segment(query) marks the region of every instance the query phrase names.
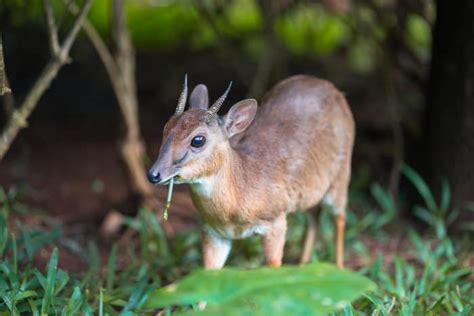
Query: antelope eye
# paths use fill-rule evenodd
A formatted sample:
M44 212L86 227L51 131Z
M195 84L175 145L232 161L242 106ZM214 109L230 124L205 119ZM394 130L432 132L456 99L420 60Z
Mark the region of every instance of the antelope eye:
M191 143L191 146L197 148L201 147L205 144L206 138L203 136L196 136L192 139Z

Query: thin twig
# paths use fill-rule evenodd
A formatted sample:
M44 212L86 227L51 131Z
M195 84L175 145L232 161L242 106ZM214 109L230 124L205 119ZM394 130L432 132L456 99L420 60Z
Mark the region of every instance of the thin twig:
M36 106L39 100L56 76L61 67L67 62L70 49L73 43L76 38L81 25L84 21L85 17L91 6L91 0L85 0L75 20L72 28L61 46L60 46L58 55L52 55L48 63L42 71L40 75L26 96L23 102L12 114L8 120L0 136L0 161L2 160L20 130L27 126L27 120L33 110ZM48 22L48 28L52 26Z
M64 60L67 60L70 49L80 29L91 6L91 0L85 0L84 4L81 8L73 26L68 34L65 39L61 47L60 54L61 58L64 58Z
M86 35L94 47L106 69L114 91L117 98L119 99L121 94L118 92L125 88L118 67L109 49L97 31L87 18L85 19L83 25L83 29ZM79 8L75 5L76 4L66 0L62 0L68 10L73 14L78 14ZM119 103L124 101L119 100Z
M14 111L15 107L15 99L14 95L12 91L9 87L11 86L9 82L8 76L5 69L4 69L3 73L4 87L7 87L6 93L3 96L3 105L6 119L10 117Z
M125 84L125 91L122 92L126 98L127 102L123 103L121 108L127 129L127 133L125 143L133 143L136 139L141 138L139 129L138 112L138 102L136 94L135 73L135 54L128 31L124 8L124 0L112 0L112 36L115 47L115 57L116 63L122 75L122 79Z
M48 32L50 49L53 56L58 56L59 54L60 46L59 48L58 33L57 27L56 25L52 8L51 4L49 0L43 0L43 7L44 13L46 20Z
M2 34L0 32L0 96L4 95L6 93L11 92L11 91L8 86L8 81L5 72L5 68L3 54Z

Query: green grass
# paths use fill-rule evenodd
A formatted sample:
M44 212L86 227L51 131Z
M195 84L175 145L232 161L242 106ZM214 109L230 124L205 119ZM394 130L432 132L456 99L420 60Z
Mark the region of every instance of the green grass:
M45 217L43 227L30 227L17 220L27 215L38 216L36 212L21 204L16 189L0 190L0 315L130 315L141 314L146 303L156 290L183 278L200 267L200 244L198 231L183 233L167 240L156 216L142 208L136 218L126 217L126 225L137 232L127 248L112 245L107 261L101 258L98 247L92 242L86 245L74 244L63 234L62 227ZM423 180L410 167L404 167L403 172L422 197L424 204L411 207L424 226L402 220L392 197L379 185L373 183L367 191L354 180L346 233L346 262L354 266L357 272L371 279L379 288L333 315L470 315L474 301L474 274L469 262L472 258L472 224L466 223L453 234L452 230L458 211L450 208L449 185L443 183L441 200L437 201ZM262 265L261 243L257 237L235 243L228 265L243 268L252 268ZM327 212L323 212L319 226L317 246L313 253L313 262L334 262L334 231L331 217ZM291 216L285 262L294 264L298 257L305 218L304 213ZM72 243L88 262L88 271L81 273L67 272L57 266L61 261L59 249ZM164 307L164 316L196 309L196 303L176 308ZM49 255L49 261L45 267L38 265L37 255L45 253ZM402 246L391 247L397 239Z

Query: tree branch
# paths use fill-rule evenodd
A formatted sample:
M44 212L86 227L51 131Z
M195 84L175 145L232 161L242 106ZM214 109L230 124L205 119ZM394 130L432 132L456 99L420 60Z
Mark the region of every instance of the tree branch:
M8 86L8 81L6 76L5 69L3 54L2 34L0 32L0 96L2 96L6 93L12 92L11 91Z
M156 210L160 209L161 204L156 198L156 191L152 185L146 180L146 172L142 161L145 151L140 131L140 127L138 117L138 102L136 94L135 75L135 60L133 48L129 37L123 8L124 2L114 0L112 10L112 37L116 48L115 57L111 52L92 24L86 19L83 25L83 29L97 52L107 72L114 91L126 130L126 134L121 146L121 154L127 168L131 181L133 191L139 194L143 199L145 205L150 208ZM66 5L67 0L63 0L67 7L70 12L76 13L78 9L74 4Z
M85 1L78 14L74 24L70 31L66 37L61 47L60 54L60 58L66 61L70 50L72 45L75 40L80 29L91 6L92 2L91 0L83 0Z
M123 104L121 108L127 128L127 138L132 139L141 138L139 129L138 112L138 101L136 95L135 72L135 54L128 31L124 8L124 0L112 0L112 36L115 47L115 57L116 63L122 75L125 90L124 95L128 100Z
M115 94L118 100L119 104L126 101L120 99L121 94L120 91L125 89L125 85L122 80L120 71L109 49L97 31L87 18L85 19L83 25L83 30L95 49L105 67L112 85ZM72 2L66 0L62 0L68 10L73 14L77 14L79 12L79 8Z
M8 92L3 95L3 104L5 115L6 118L10 117L12 114L15 108L15 99L13 93L9 87L10 87L10 82L9 84L8 76L5 69L4 69L3 73L4 79L4 86L8 88Z
M43 0L43 5L44 15L46 19L47 26L49 39L50 50L52 55L54 56L58 56L59 54L59 49L58 32L53 13L52 7L49 0Z
M79 29L84 21L85 17L91 6L91 0L85 0L76 18L72 28L61 46L60 46L58 55L51 56L50 60L43 70L31 89L28 93L23 102L12 114L2 132L0 138L0 161L2 160L20 130L27 126L27 119L37 104L39 100L56 76L61 67L64 65L68 58L69 52L72 45L77 36ZM48 5L50 3L44 2Z

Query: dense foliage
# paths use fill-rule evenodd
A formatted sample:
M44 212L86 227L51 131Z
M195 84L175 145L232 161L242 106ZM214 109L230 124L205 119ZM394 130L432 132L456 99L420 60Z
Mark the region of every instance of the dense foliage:
M224 3L219 1L167 1L152 3L148 1L127 1L127 18L133 43L138 51L178 51L182 49L189 51L200 51L208 49L222 49L227 44L238 50L238 54L229 57L229 51L223 51L227 59L244 55L251 60L257 59L262 55L265 44L264 24L261 11L256 0L235 0ZM353 71L364 73L372 71L383 62L384 48L383 43L389 39L390 31L396 24L397 12L386 10L390 7L377 7L369 1L363 1L352 6L350 11L331 10L320 3L296 3L283 11L275 12L276 16L273 26L283 49L295 58L303 57L320 60L335 54L344 56ZM431 5L424 12L408 11L404 25L399 25L404 42L420 60L428 61L431 44L431 26L434 16L434 9ZM16 28L32 22L43 26L41 1L7 0L0 8L0 16L4 16L3 23L7 28ZM89 18L103 36L110 37L110 0L94 1ZM57 16L67 15L64 5L59 1L52 1Z

